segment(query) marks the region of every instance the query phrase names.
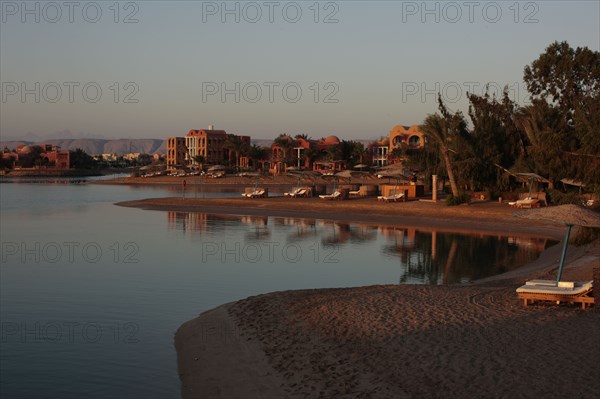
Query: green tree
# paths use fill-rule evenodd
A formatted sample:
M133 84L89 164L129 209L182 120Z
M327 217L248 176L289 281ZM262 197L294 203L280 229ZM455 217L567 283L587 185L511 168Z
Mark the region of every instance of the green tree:
M443 102L440 95L438 95L438 107L441 114L429 114L426 118L421 128L423 132L433 139L437 143L441 157L444 162L446 171L451 188L452 194L456 198L459 194L450 154L451 151L457 152L451 148L452 144L458 140L458 138L466 136L467 132L466 127L466 122L461 112L457 111L454 113L449 112Z
M478 190L486 189L492 191L501 191L508 188L508 176L504 171L513 167L518 159L524 155L527 142L525 135L516 125L514 116L518 106L509 97L507 88L505 88L501 99L497 100L494 96L490 96L488 90L482 97L469 93L469 114L473 127L468 140L465 144L464 148L469 150L467 158L464 163L462 172L473 189Z
M600 133L600 117L597 113L600 109L600 52L593 51L586 47L571 48L567 42L553 42L531 65L525 66L524 79L531 97L532 104L519 112L520 121L531 142L530 154L532 158L531 162L539 169L547 169L551 178L574 177L600 190Z

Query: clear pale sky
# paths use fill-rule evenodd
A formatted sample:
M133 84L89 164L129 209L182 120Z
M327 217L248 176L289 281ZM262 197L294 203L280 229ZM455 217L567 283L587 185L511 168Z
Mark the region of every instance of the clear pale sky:
M272 138L281 133L305 133L315 138L335 134L345 139L370 138L386 135L395 124L415 125L437 109L435 91L442 90L451 109L467 111L466 92L482 93L487 82L494 90L508 84L513 98L524 104L528 98L522 81L523 67L535 60L553 40L568 41L572 47L583 46L600 51L600 1L475 1L439 2L361 1L235 2L151 1L109 2L1 2L0 61L2 96L0 119L0 138L24 138L31 133L48 137L69 129L73 134L102 138L162 138L213 125L232 133L247 134L255 138ZM222 99L222 89L230 90Z

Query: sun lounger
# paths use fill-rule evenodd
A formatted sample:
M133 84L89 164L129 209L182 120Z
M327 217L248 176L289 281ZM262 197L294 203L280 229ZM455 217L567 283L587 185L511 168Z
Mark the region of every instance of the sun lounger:
M577 282L561 281L557 284L555 280L531 280L516 290L518 298L523 300L526 307L529 302L540 301L555 301L558 303L563 302L578 303L582 303L582 309L585 309L588 304L594 304L595 300L593 296L593 281L581 282Z
M305 189L300 189L300 190L292 195L289 196L293 198L298 198L305 197L307 193L307 190Z
M287 197L294 197L303 189L297 188L296 188L290 192L288 192L284 193L284 196Z
M265 196L265 191L264 189L262 190L257 190L250 193L242 193L242 196L246 198L261 198Z
M405 200L405 196L404 193L398 193L400 194L396 194L387 196L378 196L378 201L391 202L397 202L403 200Z
M355 190L357 191L349 191L349 195L352 196L357 196L361 195L361 194L360 190Z
M521 199L516 201L510 202L509 203L510 206L513 206L517 208L537 208L541 206L541 204L540 200L532 198L524 198L526 199Z
M327 195L319 195L319 198L329 200L334 200L341 199L342 197L342 195L340 191L335 191L334 193Z

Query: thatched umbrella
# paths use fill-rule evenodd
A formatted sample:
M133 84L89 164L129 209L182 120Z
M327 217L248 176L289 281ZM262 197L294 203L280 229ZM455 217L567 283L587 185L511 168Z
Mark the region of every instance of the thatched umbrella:
M600 227L600 214L577 205L567 204L569 205L563 205L551 207L534 209L515 212L514 216L528 219L545 220L559 223L563 223L567 226L567 230L563 245L557 278L557 284L560 281L566 256L568 240L569 240L572 227L575 225L586 227Z
M515 175L522 180L527 181L529 181L529 192L528 197L531 197L532 188L533 184L534 181L539 182L546 183L550 183L550 181L541 176L534 173L516 173Z

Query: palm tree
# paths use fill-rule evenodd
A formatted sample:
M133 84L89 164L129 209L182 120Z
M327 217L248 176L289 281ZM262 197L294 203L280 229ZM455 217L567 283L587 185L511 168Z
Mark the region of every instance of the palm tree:
M225 140L224 147L228 150L230 154L229 159L231 162L231 154L233 154L236 168L239 168L239 160L241 155L248 154L249 150L249 146L246 142L242 141L240 137L236 135L229 134Z
M454 136L464 135L466 132L466 123L460 110L453 114L448 111L439 96L439 107L441 114L429 114L426 118L421 128L428 136L432 138L438 143L442 157L444 161L453 196L457 197L459 193L449 153L454 150L450 150L450 145Z
M253 161L253 165L256 166L257 161L266 159L268 156L268 149L264 147L254 144L249 148L248 152L249 158Z
M278 137L274 139L273 144L277 146L282 150L283 154L277 161L283 162L284 171L287 166L287 163L289 159L289 153L293 146L293 139L288 135L284 133L279 135Z

